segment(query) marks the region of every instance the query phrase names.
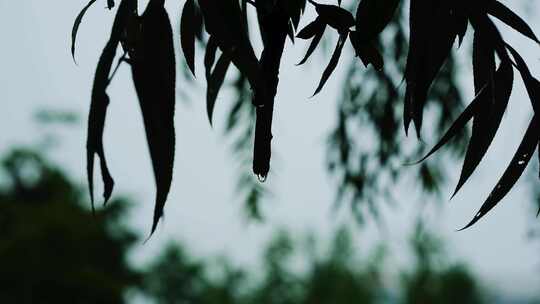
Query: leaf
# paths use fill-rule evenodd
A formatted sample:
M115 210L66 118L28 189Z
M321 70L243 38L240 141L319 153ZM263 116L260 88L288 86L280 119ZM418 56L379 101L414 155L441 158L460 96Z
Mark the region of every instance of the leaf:
M71 53L74 61L76 61L75 58L75 51L77 34L81 23L84 16L87 11L96 1L97 0L91 0L81 11L76 18L73 27L72 32L72 36Z
M523 80L531 102L533 108L536 114L540 116L540 83L531 73L524 60L515 49L510 46L511 45L506 44L506 48L510 51L516 63L517 68L520 73Z
M317 3L312 0L309 0L310 3L315 6L317 12L322 21L328 25L339 31L337 32L343 33L349 30L355 24L355 20L352 14L348 11L338 6L332 5L326 5Z
M196 30L201 27L202 20L200 16L197 12L197 8L195 4L195 0L187 0L182 11L180 31L181 43L182 48L186 61L191 72L195 77L195 50Z
M248 36L247 29L244 27L242 14L238 0L222 0L218 1L212 0L198 0L202 12L206 30L215 40L222 52L226 53L231 59L234 64L247 79L254 90L260 89L261 85L260 83L259 63Z
M400 0L362 0L358 6L356 14L356 30L358 33L358 38L363 42L370 42L376 38L386 27L392 19L399 5Z
M475 119L480 119L478 123L473 126L473 133L471 137L464 161L459 181L454 192L453 196L455 196L470 177L480 163L490 146L499 128L511 94L513 85L513 70L512 65L508 62L504 61L500 65L495 75L495 79L493 89L494 104L490 104L486 101L481 112L481 116L479 116Z
M468 23L468 18L465 16L458 16L457 23L458 21L457 28L457 32L459 44L457 45L461 46L462 44L468 29L469 21Z
M320 42L324 34L326 28L326 24L322 22L321 22L319 23L318 24L319 28L312 40L304 58L296 65L301 65L305 63L313 53L316 49Z
M313 96L317 95L322 89L329 78L335 69L339 61L343 48L344 45L348 37L347 33L343 34L341 34L335 50L328 65L323 73L322 77L318 86Z
M96 72L92 92L91 103L88 121L87 142L87 175L92 208L94 211L94 189L93 185L94 167L94 158L97 153L100 160L102 178L104 185L104 203L106 204L110 198L114 187L114 183L107 165L103 144L103 136L107 110L110 101L106 91L108 85L109 73L111 69L116 52L116 44L109 42L104 49L99 61Z
M520 178L535 151L537 145L540 138L540 126L538 122L538 116L535 115L532 120L517 151L508 167L499 181L472 221L460 230L468 229L488 213L505 197Z
M151 0L141 18L141 43L137 45L132 61L132 72L146 131L146 135L150 152L156 184L156 202L151 233L154 232L162 215L172 181L175 146L174 116L175 108L175 62L172 31L168 15L164 8L164 0Z
M294 26L290 20L288 23L288 29L287 34L293 44L295 43L295 30Z
M291 21L293 26L294 26L294 29L297 29L300 21L301 16L305 8L306 2L306 0L289 0L287 1L280 1L279 5L282 5L284 10Z
M136 8L137 3L136 0L122 0L115 17L110 37L101 55L97 66L92 89L90 110L88 122L87 141L87 174L89 190L92 207L94 210L94 203L93 182L94 158L97 153L100 160L102 178L104 185L104 204L110 199L114 186L114 182L108 168L105 156L103 144L103 134L109 100L106 90L109 84L109 76L124 27L130 15Z
M207 96L206 94L207 102L207 114L211 126L213 123L213 113L215 105L217 98L225 79L226 74L230 65L231 61L226 54L222 54L216 65L214 70L207 79Z
M420 0L411 2L416 5L411 7L411 40L406 70L405 74L407 83L405 106L405 126L407 130L411 120L414 121L417 134L419 137L423 121L423 114L424 108L427 102L429 91L437 76L449 56L461 26L460 25L460 20L454 12L451 4L445 1Z
M485 34L479 30L474 33L473 46L473 72L475 93L477 93L488 83L490 87L488 90L492 93L493 89L493 78L496 72L496 67L494 46ZM493 100L494 96L491 94L488 100Z
M404 124L405 132L408 133L410 123L417 114L414 106L416 102L416 91L419 86L419 76L423 68L423 61L425 57L427 48L427 42L431 39L430 34L430 24L433 28L432 19L435 13L435 1L429 0L417 0L411 1L409 22L410 40L405 73L405 78L407 85L404 104Z
M217 41L212 37L211 36L207 43L205 56L204 61L206 73L206 77L208 80L211 76L212 67L213 67L215 62L216 54L218 48Z
M495 17L514 29L526 37L536 42L536 43L540 43L534 32L528 24L520 17L502 3L496 0L494 1L489 1L489 4L487 8L487 13Z
M356 31L351 31L350 35L350 39L356 54L362 61L366 68L371 63L375 69L379 71L383 70L384 64L384 60L382 56L372 43L362 43Z
M305 40L310 39L316 36L320 31L320 29L325 27L325 25L323 21L319 17L313 21L306 26L298 33L296 37Z
M485 100L486 94L489 94L488 88L489 87L485 86L465 109L460 115L453 123L436 145L421 159L414 164L422 162L428 158L436 152L452 139L459 134L459 132L465 128L467 123L480 111L482 110L481 106Z

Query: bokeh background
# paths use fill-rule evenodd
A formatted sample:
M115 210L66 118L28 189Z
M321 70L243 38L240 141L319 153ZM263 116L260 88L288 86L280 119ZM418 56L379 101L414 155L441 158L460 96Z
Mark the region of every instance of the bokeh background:
M532 303L540 297L540 266L537 217L538 164L532 162L523 178L494 212L468 231L456 232L474 215L513 155L531 113L523 86L517 80L509 109L493 146L477 172L457 197L449 200L460 169L459 157L444 156L432 159L445 169L436 194L427 194L420 184L415 169L404 165L399 168L402 176L397 182L384 184L394 199L389 203L383 198L376 201L377 216L363 208L360 221L347 203L335 204L340 181L328 171L328 137L339 123L338 106L344 94L343 84L350 80L348 61L343 61L322 94L310 99L337 36L328 34L328 52L318 52L308 65L295 67L307 47L303 41L287 45L275 110L273 168L258 204L263 221L251 217L238 181L247 165L234 147L234 139L225 133L228 112L236 93L230 88L219 96L213 129L206 119L204 76L194 80L178 79L177 142L175 176L164 219L155 235L147 242L153 208L154 184L139 108L128 67L122 67L109 90L112 101L106 128L105 143L112 173L116 180L115 201L92 220L85 190L85 126L95 65L110 29L114 15L100 3L89 10L80 29L75 65L70 54L70 36L74 18L86 1L0 1L0 34L2 38L0 62L0 97L4 105L0 115L0 156L5 160L0 175L0 197L2 226L9 227L5 242L0 241L0 265L9 272L0 289L7 303L21 303L9 293L25 294L27 303L59 303L59 298L74 303L98 303L110 296L110 303L300 303L351 303L351 298L366 302L427 303L498 303ZM456 56L455 74L465 101L471 100L470 34ZM525 56L533 72L540 69L538 47L502 26L501 31ZM505 3L516 10L537 30L540 11L534 0ZM435 139L428 136L421 142L400 132L398 144L428 149ZM179 13L184 1L166 1L176 35L178 34ZM358 140L374 141L359 128L352 136ZM55 250L81 259L60 259ZM80 264L88 268L88 273L74 275ZM302 25L314 18L309 8ZM23 186L17 188L16 176L21 177ZM36 300L31 294L49 294ZM104 294L93 301L89 294ZM198 64L203 60L199 51Z

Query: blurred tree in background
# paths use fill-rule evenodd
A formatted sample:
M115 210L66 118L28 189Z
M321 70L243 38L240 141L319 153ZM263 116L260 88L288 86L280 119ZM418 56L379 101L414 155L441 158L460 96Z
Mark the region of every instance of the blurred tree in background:
M138 238L123 222L121 217L130 204L123 200L111 201L107 207L92 214L81 194L79 187L59 167L54 165L41 153L32 148L15 148L2 158L0 174L0 226L4 234L0 241L0 267L3 275L0 279L0 303L127 303L128 291L136 291L151 302L163 304L190 303L242 304L391 303L456 303L451 301L461 294L464 300L458 303L482 303L477 281L464 266L449 265L443 255L436 254L441 245L427 234L419 232L411 244L418 262L412 271L403 272L400 288L391 288L386 282L397 281L384 272L386 251L381 247L368 254L367 258L359 259L359 250L355 249L348 229L339 229L326 249L322 251L315 236L295 240L287 232L280 232L268 243L258 266L252 269L236 266L224 259L195 258L188 253L190 248L178 243L171 243L162 255L155 257L148 266L135 268L127 262L128 251Z
M2 177L0 189L0 227L2 234L0 241L0 268L2 272L0 279L0 303L124 303L123 298L128 288L137 286L139 275L127 262L126 253L138 238L121 223L120 217L127 207L126 202L117 200L93 216L79 188L57 167L52 165L37 152L30 149L13 149L2 161Z

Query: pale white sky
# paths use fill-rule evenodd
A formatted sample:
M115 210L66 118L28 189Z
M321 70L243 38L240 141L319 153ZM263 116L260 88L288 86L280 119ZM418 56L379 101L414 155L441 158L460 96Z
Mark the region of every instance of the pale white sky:
M242 207L234 195L236 167L222 134L223 115L229 101L225 95L220 97L216 110L216 127L213 131L208 124L205 109L203 76L190 91L193 98L190 104L179 103L176 119L177 139L175 178L164 221L151 241L134 249L133 261L143 262L155 255L169 239L185 241L194 254L211 256L226 254L239 263L253 264L267 238L279 227L288 227L298 234L310 231L325 239L343 222L349 220L346 206L336 217L330 213L334 197L334 187L326 173L324 165L325 138L334 123L340 76L336 73L319 97L309 99L323 70L325 61L317 60L300 68L294 66L305 50L301 42L293 48L289 45L283 66L275 116L273 172L265 185L273 194L265 203L266 223L261 225L247 223L242 216ZM110 30L113 14L104 9L104 3L99 3L89 10L80 29L77 55L79 66L74 65L69 52L71 28L75 16L87 1L2 0L0 4L0 34L2 38L0 62L0 96L3 106L0 116L0 153L19 143L32 143L45 133L32 122L32 113L39 108L70 109L86 116L95 64ZM539 295L537 288L540 284L540 261L538 244L527 239L527 232L534 220L527 188L530 183L525 176L500 206L476 226L464 232L454 232L472 218L510 160L528 120L531 110L521 83L517 82L511 104L493 148L471 181L453 201L429 202L440 207L425 211L425 216L437 232L449 241L450 256L466 261L492 287L511 295ZM154 184L138 105L127 69L123 67L109 91L112 99L106 130L105 143L111 170L116 182L116 194L126 194L138 200L130 216L130 222L143 236L149 231L153 206ZM396 209L383 207L387 228L384 233L371 224L355 234L360 251L381 239L388 240L394 250L391 264L404 268L408 257L402 255L420 205L415 181L411 179L393 189L401 203ZM85 182L85 127L81 125L68 130L58 129L64 143L53 155L75 177ZM504 29L506 35L526 57L533 73L540 70L538 48ZM178 27L178 13L183 1L166 1L176 31ZM470 83L470 69L465 58L461 71L465 83ZM450 195L459 174L457 166L451 181L443 192ZM296 123L297 115L303 115L303 124ZM537 21L529 18L536 30L540 27ZM403 142L414 141L403 136ZM199 52L198 64L203 62Z

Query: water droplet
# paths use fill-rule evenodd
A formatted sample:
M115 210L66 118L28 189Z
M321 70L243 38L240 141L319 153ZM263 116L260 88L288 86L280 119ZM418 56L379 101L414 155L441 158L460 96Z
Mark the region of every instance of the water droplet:
M264 175L258 174L257 177L259 181L259 182L264 183L266 181L267 177L268 176Z
M524 165L525 163L525 161L521 160L522 161L518 161L518 165Z

